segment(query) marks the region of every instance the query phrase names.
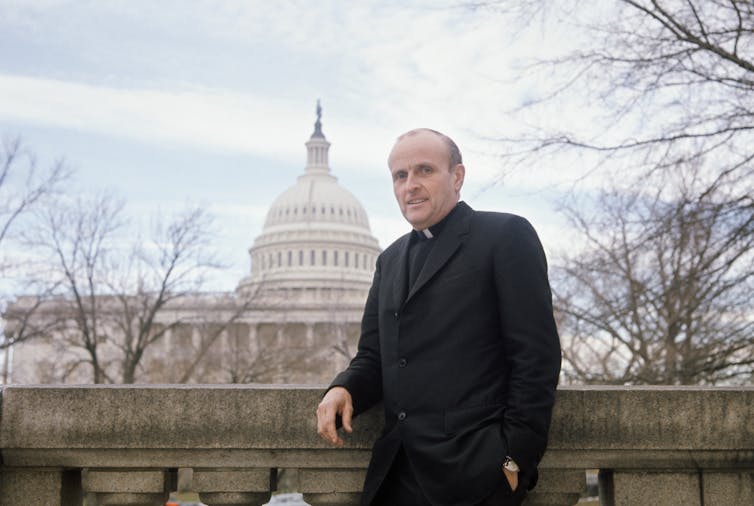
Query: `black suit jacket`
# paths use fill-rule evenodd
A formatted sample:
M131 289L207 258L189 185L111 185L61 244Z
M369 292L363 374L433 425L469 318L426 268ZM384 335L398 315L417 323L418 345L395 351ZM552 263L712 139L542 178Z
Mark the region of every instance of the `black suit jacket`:
M364 504L371 503L401 444L428 499L435 505L477 504L499 484L505 455L511 456L522 468L522 487L536 478L536 467L545 449L560 364L560 345L553 317L545 256L535 231L526 220L515 215L475 211L461 201L440 233L414 286L407 289L407 258L410 233L398 239L378 257L373 283L366 303L358 351L348 368L337 376L331 386L343 386L352 394L355 415L384 400L385 429L374 446L362 498Z

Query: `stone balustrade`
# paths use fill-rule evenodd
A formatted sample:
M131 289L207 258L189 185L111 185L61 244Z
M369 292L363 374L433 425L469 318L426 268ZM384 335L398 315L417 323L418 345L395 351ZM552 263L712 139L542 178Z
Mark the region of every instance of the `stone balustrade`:
M357 505L372 442L381 428L380 412L376 410L359 417L344 449L331 448L317 438L314 411L323 389L292 386L9 386L3 388L0 416L0 504L6 506L163 505L170 490L193 490L210 506L262 505L276 488L277 470L282 467L298 474L298 487L310 505ZM585 485L585 469L599 469L601 504L616 506L679 505L688 506L734 506L754 504L754 388L582 387L559 389L549 448L542 462L540 483L527 500L526 505L570 506L576 503Z

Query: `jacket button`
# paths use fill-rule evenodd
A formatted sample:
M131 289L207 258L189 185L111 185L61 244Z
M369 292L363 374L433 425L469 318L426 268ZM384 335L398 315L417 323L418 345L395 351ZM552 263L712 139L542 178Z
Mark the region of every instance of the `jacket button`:
M406 416L407 416L405 411L403 411L398 414L397 418L401 421L405 420Z
M399 314L400 313L396 312L394 314L395 319L398 320L399 318Z
M407 361L405 358L401 358L398 362L398 366L401 368L402 368L406 367L407 363Z

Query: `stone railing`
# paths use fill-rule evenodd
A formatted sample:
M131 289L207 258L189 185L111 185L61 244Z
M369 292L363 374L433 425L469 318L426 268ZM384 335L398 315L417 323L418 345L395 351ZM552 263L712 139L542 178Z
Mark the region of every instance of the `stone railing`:
M0 504L8 506L133 505L163 505L170 490L195 490L208 505L262 505L276 488L277 469L284 468L297 475L298 487L310 505L357 504L371 444L380 429L380 412L374 411L359 417L344 449L329 448L316 437L314 411L323 389L286 386L208 386L66 387L11 386L3 388L0 424ZM548 452L541 463L541 480L525 504L567 506L575 504L585 486L585 469L600 469L601 504L618 506L633 505L733 506L754 504L754 388L718 389L694 388L625 388L587 387L559 389Z

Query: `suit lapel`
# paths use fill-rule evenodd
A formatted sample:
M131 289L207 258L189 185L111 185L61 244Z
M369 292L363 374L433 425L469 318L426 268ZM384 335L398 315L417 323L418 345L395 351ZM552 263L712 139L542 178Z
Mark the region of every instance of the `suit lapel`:
M441 269L461 246L468 231L469 223L473 210L463 202L458 202L458 208L450 218L441 234L434 240L438 241L431 250L419 275L404 301L407 302ZM405 242L402 263L402 286L407 286L407 263L408 241Z

